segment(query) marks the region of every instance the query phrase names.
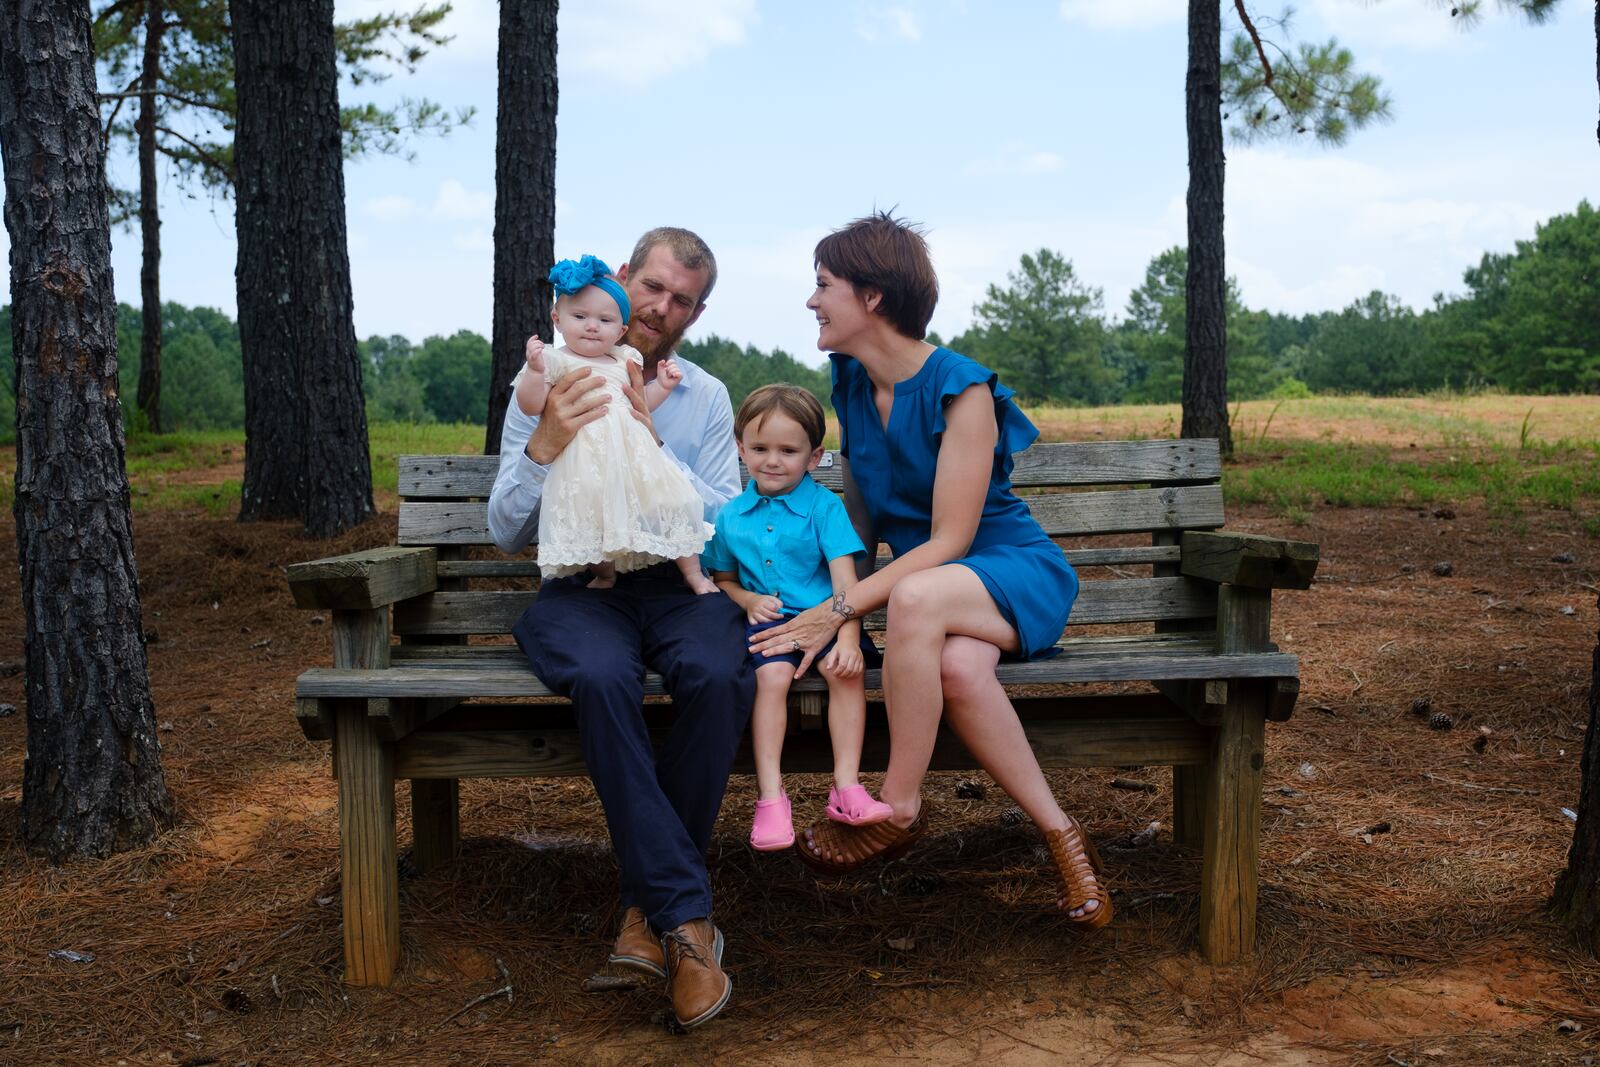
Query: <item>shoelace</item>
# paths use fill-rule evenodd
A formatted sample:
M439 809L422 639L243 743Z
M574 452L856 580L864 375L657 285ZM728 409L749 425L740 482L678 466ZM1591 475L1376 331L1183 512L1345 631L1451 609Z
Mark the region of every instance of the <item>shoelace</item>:
M663 936L664 946L670 955L674 949L681 955L705 967L710 967L709 962L702 949L683 930L674 930Z

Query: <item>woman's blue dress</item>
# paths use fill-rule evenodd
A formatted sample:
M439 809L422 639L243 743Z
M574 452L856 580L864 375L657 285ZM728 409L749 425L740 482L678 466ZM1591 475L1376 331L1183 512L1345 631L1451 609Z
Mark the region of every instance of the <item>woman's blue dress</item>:
M833 404L839 420L841 450L869 511L876 534L899 556L929 540L934 482L947 405L966 388L980 383L992 393L999 433L989 486L979 524L967 555L952 561L975 571L1020 639L1020 659L1039 659L1053 654L1079 589L1077 575L1010 486L1014 455L1036 440L1039 432L1012 401L1013 391L999 383L995 373L968 358L940 346L911 378L897 383L887 430L873 400L873 386L863 366L848 355L832 354Z

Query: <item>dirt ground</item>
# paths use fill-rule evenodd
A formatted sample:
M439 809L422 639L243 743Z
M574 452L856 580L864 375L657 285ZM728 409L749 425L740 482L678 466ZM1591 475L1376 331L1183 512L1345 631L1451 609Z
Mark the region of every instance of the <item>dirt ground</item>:
M25 736L22 711L0 718L0 1064L283 1064L729 1061L757 1063L1446 1064L1586 1063L1600 1054L1600 969L1541 915L1570 840L1596 611L1600 546L1567 511L1498 519L1464 504L1451 517L1413 510L1320 510L1298 528L1256 509L1233 515L1230 527L1320 541L1324 560L1314 590L1277 596L1274 638L1302 657L1304 690L1294 719L1268 729L1258 954L1239 966L1207 968L1195 953L1199 861L1163 833L1141 847L1131 835L1170 816L1170 776L1151 768L1055 773L1059 794L1102 844L1118 914L1108 931L1080 938L1052 913L1049 874L1031 830L1005 814L1009 802L982 776L936 775L928 785L940 813L932 840L892 867L841 880L814 881L790 855L758 856L744 847L751 781L733 781L710 859L736 994L724 1016L688 1036L668 1032L660 988L584 994L618 918L603 820L585 779L464 782L462 856L438 872L401 878L404 957L398 984L385 991L342 987L335 791L326 746L302 739L289 700L297 672L332 660L326 620L293 608L282 575L286 563L389 542L393 513L332 544L305 541L292 529L155 509L137 513L136 539L164 764L180 821L152 846L99 863L54 868L23 853L15 839ZM22 631L13 528L0 520L0 598L14 622L0 630L0 701L22 708ZM824 781L802 780L796 812L820 811ZM1440 730L1412 711L1419 699L1452 721ZM1112 777L1149 781L1154 792L1111 788ZM402 849L408 843L406 789L399 790ZM90 963L51 957L58 948L94 954Z

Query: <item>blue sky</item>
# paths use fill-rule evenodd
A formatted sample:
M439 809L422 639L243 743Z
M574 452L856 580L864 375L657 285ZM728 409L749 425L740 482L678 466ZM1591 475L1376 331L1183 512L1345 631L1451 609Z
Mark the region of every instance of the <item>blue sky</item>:
M1104 289L1106 311L1119 316L1152 255L1183 241L1185 5L1181 0L1068 0L845 2L841 0L567 0L561 13L556 248L561 257L592 251L616 266L642 230L664 222L697 229L717 252L723 277L692 337L713 333L820 363L810 313L811 249L820 235L875 207L892 207L927 226L944 292L932 326L948 337L964 328L986 285L1003 281L1022 253L1048 247L1070 257L1082 279ZM1311 0L1296 12L1297 36L1345 42L1394 97L1394 121L1354 133L1341 150L1304 142L1230 146L1227 191L1229 265L1248 305L1298 313L1341 306L1377 287L1423 307L1437 291L1459 291L1462 268L1533 233L1535 222L1600 196L1592 5L1566 0L1554 22L1536 28L1494 11L1465 33L1429 0ZM415 162L377 158L345 169L357 334L491 333L496 3L455 0L452 44L373 92L379 100L405 95L479 108L472 129L415 143ZM189 198L165 179L163 298L235 311L232 205ZM138 303L138 235L113 234L118 297ZM340 18L396 6L397 0L338 0Z

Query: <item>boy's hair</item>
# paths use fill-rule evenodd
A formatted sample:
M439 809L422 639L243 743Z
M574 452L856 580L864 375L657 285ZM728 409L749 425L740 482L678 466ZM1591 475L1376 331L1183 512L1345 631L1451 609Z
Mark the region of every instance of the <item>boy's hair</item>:
M805 431L813 449L821 446L825 435L826 422L823 408L815 395L801 387L787 383L775 383L760 387L748 394L736 413L734 426L736 439L742 441L745 428L750 424L763 422L768 415L776 410L795 420Z
M651 249L658 245L666 245L679 264L691 270L706 269L707 281L697 303L705 303L717 280L717 265L714 255L705 241L692 231L676 227L657 227L644 234L636 244L629 261L628 271L631 275L641 270Z
M884 211L859 218L820 240L815 249L813 262L850 283L853 287L877 289L883 296L876 313L885 316L900 334L918 341L924 337L938 299L938 280L921 229Z

